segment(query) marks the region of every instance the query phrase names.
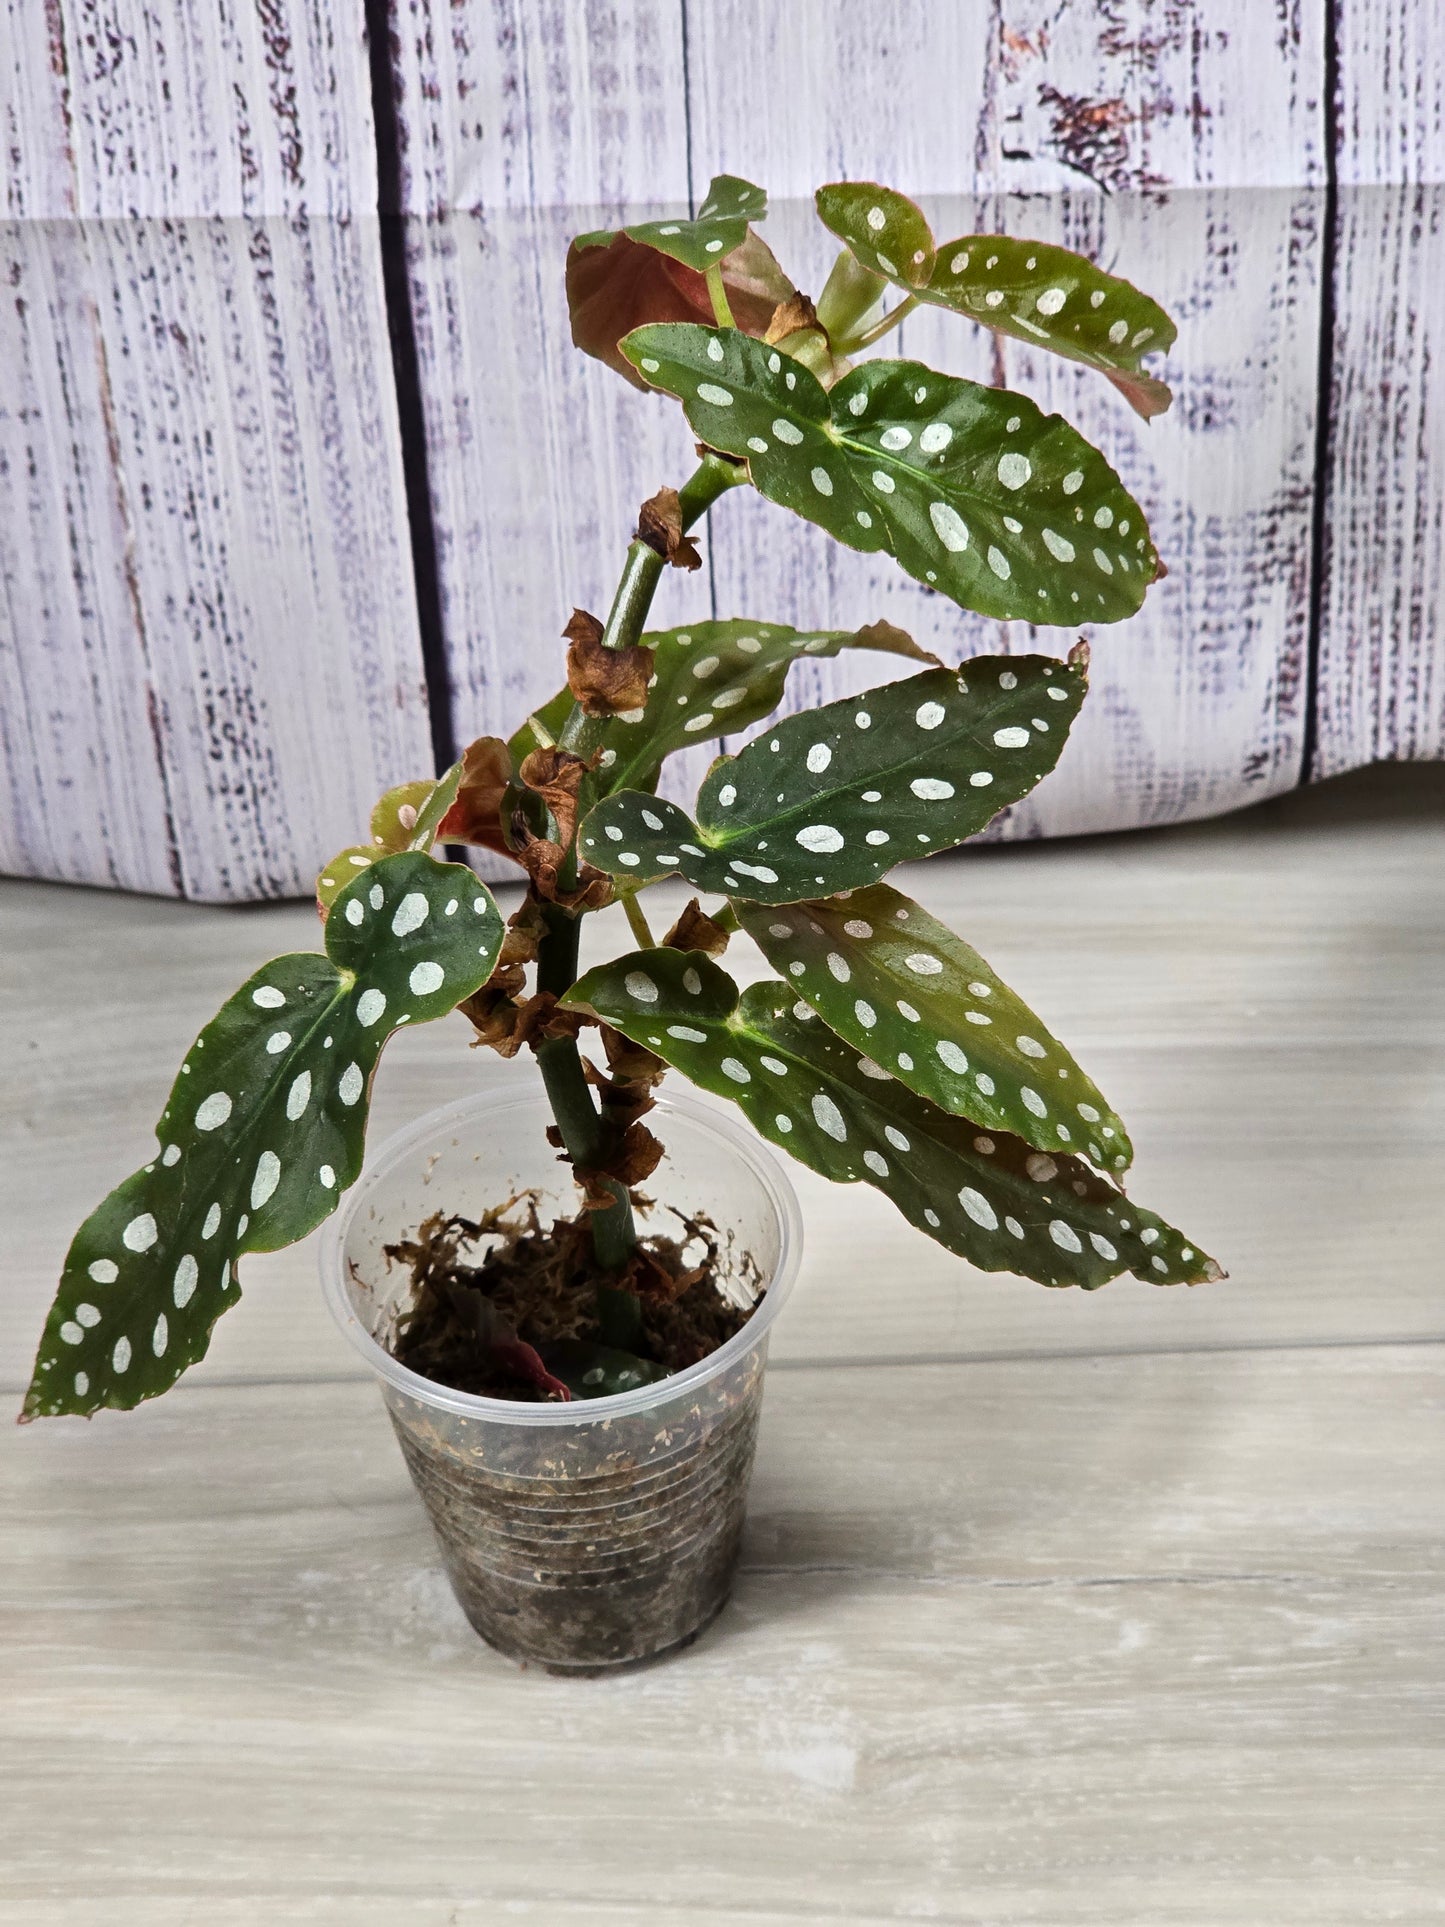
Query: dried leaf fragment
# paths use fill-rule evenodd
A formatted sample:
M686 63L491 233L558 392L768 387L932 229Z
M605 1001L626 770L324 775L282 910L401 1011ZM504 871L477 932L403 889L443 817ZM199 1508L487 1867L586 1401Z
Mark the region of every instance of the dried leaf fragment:
M517 860L504 835L502 817L503 799L513 776L512 759L506 742L497 737L485 736L474 740L465 750L456 798L439 825L439 840L461 842L484 847Z
M588 716L638 715L644 709L654 665L652 650L640 644L612 650L602 645L599 637L579 633L572 638L568 652L568 685L574 699Z
M559 841L565 846L572 844L575 828L579 785L589 766L579 756L555 747L543 747L530 752L521 765L519 777L525 787L543 798L556 824Z
M664 946L684 951L699 950L711 957L721 956L727 948L730 931L702 910L698 899L694 897L688 903L676 922L662 940Z
M676 489L664 487L641 506L636 536L673 566L694 572L701 567L701 557L695 545L683 531L680 499Z

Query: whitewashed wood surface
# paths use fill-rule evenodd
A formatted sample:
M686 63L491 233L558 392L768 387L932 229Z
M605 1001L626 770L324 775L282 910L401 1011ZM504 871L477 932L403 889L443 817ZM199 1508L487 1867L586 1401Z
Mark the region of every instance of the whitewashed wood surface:
M820 177L878 175L918 192L940 229L986 222L1078 245L1151 289L1179 316L1174 410L1145 428L1105 383L930 311L909 318L897 347L1060 406L1103 444L1147 507L1172 570L1136 622L1095 634L1095 691L1057 785L999 826L1008 838L1204 816L1367 760L1445 752L1445 432L1436 373L1445 125L1445 25L1425 0L1221 7L1210 0L1009 0L992 7L909 0L846 9L817 0L396 0L370 9L391 63L400 169L380 177L361 1L279 0L257 12L14 0L0 71L6 198L0 406L0 868L181 894L241 898L302 892L317 862L360 832L371 795L433 759L401 453L424 472L448 695L432 676L441 738L504 728L559 683L559 631L573 605L604 606L641 498L688 469L691 438L672 404L641 397L571 347L560 290L567 237L583 228L686 206L721 167L762 179L774 199L767 233L816 293L832 253L809 205ZM950 653L1032 645L1026 625L989 626L762 502L734 495L713 514L704 572L665 581L657 622L739 613L851 624L884 612ZM402 273L421 393L397 403L383 298L379 202L404 216ZM808 664L793 700L839 692L869 672L854 662ZM685 794L707 754L678 760L671 785Z
M1317 703L1318 773L1327 774L1373 758L1437 757L1445 753L1445 326L1440 297L1445 281L1445 11L1438 6L1350 6L1340 9L1339 214L1328 387L1331 427L1323 500L1323 542Z
M777 1334L742 1572L731 1607L690 1654L619 1679L573 1683L517 1671L476 1643L451 1599L374 1389L320 1309L311 1248L246 1261L245 1298L182 1387L136 1414L0 1429L0 1921L20 1927L307 1923L314 1927L479 1927L510 1918L585 1927L1011 1922L1043 1927L1336 1927L1439 1920L1445 1891L1445 1646L1442 1642L1445 1390L1437 1177L1445 1150L1445 1014L1435 993L1445 924L1445 769L1370 771L1223 821L1099 841L983 849L916 868L909 885L1021 984L1126 1112L1139 1145L1138 1192L1196 1229L1231 1267L1226 1285L1172 1293L1121 1280L1088 1297L970 1273L889 1215L863 1187L806 1186L807 1268ZM71 1224L148 1145L170 1058L251 962L312 934L303 908L162 906L14 882L0 887L0 914L23 940L2 962L13 1066L0 1095L0 1216L7 1228L0 1383L13 1402ZM376 1125L385 1131L495 1073L450 1021L395 1040L381 1074ZM79 931L104 942L106 974L82 973ZM83 1032L57 1001L74 985L94 1000ZM172 994L153 994L158 951Z
M262 9L110 6L93 0L12 1L0 34L0 118L5 144L0 317L0 869L204 898L291 897L309 890L319 860L356 836L379 789L433 767L377 237L375 165L361 6L278 0Z

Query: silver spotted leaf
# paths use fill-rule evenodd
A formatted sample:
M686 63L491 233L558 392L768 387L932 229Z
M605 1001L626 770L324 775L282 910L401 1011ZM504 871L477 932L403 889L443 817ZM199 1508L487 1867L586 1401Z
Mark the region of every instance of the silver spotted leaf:
M646 634L641 641L654 650L654 676L642 714L587 720L575 746L581 755L599 755L599 778L606 788L651 789L666 756L693 743L753 725L779 706L790 666L802 656L835 656L845 649L870 649L923 661L937 661L900 629L881 621L855 631L809 631L737 618L693 623L682 628Z
M289 1246L325 1219L360 1171L371 1078L385 1040L399 1027L444 1016L491 975L504 929L491 895L467 869L406 852L380 857L339 894L325 925L326 954L294 953L269 962L235 993L197 1038L183 1063L157 1127L159 1155L110 1194L74 1235L23 1408L25 1417L131 1407L166 1390L207 1348L212 1326L240 1296L236 1270L241 1254Z
M897 863L951 847L984 828L997 811L1024 796L1055 765L1087 689L1084 667L1041 656L975 658L956 671L941 667L781 720L734 756L715 762L699 792L696 823L671 802L618 790L589 812L580 840L586 858L623 880L642 883L678 873L699 889L726 892L766 904L796 901L872 884Z
M767 196L763 189L738 177L722 175L714 177L694 219L680 217L632 224L621 230L631 239L703 273L743 243L749 224L767 217ZM597 246L612 238L608 232L578 236L575 247Z
M576 1338L563 1338L543 1344L541 1350L548 1370L565 1385L575 1399L583 1399L608 1396L633 1390L644 1384L655 1383L670 1375L666 1368L626 1350Z
M428 852L436 842L440 823L454 800L463 767L459 761L437 779L422 779L390 789L378 801L371 814L372 843L347 847L331 859L317 878L316 896L323 920L339 894L354 880L359 871L371 867L384 855L409 850Z
M822 187L815 197L820 218L863 265L921 301L949 309L995 330L1104 372L1145 419L1165 411L1173 398L1167 385L1142 369L1143 356L1168 350L1177 336L1173 322L1156 302L1125 280L1101 270L1081 254L1056 245L995 235L968 235L936 247L927 220L912 200L871 183L841 183Z
M658 949L633 954L587 973L563 1001L589 1011L665 1058L697 1084L738 1104L761 1134L830 1180L871 1183L924 1233L983 1270L1017 1272L1046 1285L1096 1287L1125 1271L1154 1283L1202 1282L1222 1276L1217 1264L1152 1213L1141 1209L1080 1158L1040 1152L1008 1133L989 1132L928 1102L835 1035L785 983L770 979L739 994L731 978L702 954Z
M1169 350L1177 336L1175 326L1163 308L1128 281L1105 272L1072 250L1039 242L985 235L967 236L941 246L929 284L918 292L921 301L963 313L995 330L1103 372L1145 420L1167 411L1173 399L1168 385L1142 368L1143 356Z
M1022 1138L1037 1151L1083 1151L1101 1169L1127 1169L1133 1153L1122 1122L1062 1045L972 948L910 898L884 883L841 896L769 909L735 899L734 911L772 965L839 1035L944 1110Z
M894 190L869 182L840 182L819 188L814 199L820 218L865 267L914 291L926 286L935 267L935 248L929 222L914 202Z
M763 495L816 523L852 549L889 552L909 573L982 615L1047 624L1118 621L1136 613L1160 566L1142 511L1104 458L1071 425L1019 395L938 373L917 362L869 360L827 392L802 364L738 332L685 324L653 324L633 331L620 346L652 384L680 398L690 425L706 445L748 460L750 478Z

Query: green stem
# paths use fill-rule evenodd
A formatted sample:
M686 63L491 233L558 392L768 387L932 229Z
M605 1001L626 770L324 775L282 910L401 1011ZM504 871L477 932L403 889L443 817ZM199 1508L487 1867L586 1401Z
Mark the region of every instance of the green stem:
M623 889L619 894L631 930L640 947L646 949L657 947L645 915L638 901L636 891Z
M706 282L718 328L735 328L736 324L729 305L720 265L716 263L706 269Z
M574 1038L546 1038L537 1048L538 1065L565 1150L575 1164L593 1169L605 1161L611 1149L609 1127L597 1109ZM538 988L559 995L576 980L580 917L549 904L543 911L546 929L538 948ZM594 1252L601 1269L619 1271L633 1247L636 1236L630 1201L624 1185L608 1182L615 1201L608 1210L590 1213Z
M901 322L917 305L918 295L909 295L872 326L859 335L839 344L839 352L848 355L873 344Z

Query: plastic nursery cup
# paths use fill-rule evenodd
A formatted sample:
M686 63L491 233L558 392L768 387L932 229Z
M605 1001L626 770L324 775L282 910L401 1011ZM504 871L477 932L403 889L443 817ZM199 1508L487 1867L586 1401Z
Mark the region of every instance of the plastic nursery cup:
M383 1254L437 1211L473 1217L526 1189L536 1190L543 1223L577 1210L576 1186L544 1134L551 1116L539 1083L484 1093L432 1113L382 1146L328 1228L320 1256L325 1297L343 1330L375 1372L414 1483L427 1506L454 1591L474 1628L509 1656L560 1671L592 1672L661 1654L690 1641L724 1605L735 1569L755 1444L769 1331L793 1283L802 1244L796 1195L767 1148L723 1111L684 1096L660 1097L649 1123L667 1150L647 1189L658 1203L641 1231L678 1232L676 1213L709 1219L720 1235L723 1283L744 1302L766 1293L747 1325L703 1361L659 1383L592 1400L528 1404L473 1395L433 1383L398 1362L384 1344L410 1292L409 1270Z

